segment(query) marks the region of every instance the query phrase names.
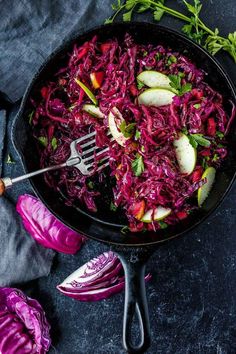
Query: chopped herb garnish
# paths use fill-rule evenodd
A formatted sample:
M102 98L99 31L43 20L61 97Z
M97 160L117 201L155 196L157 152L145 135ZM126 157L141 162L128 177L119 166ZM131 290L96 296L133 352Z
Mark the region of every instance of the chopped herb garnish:
M141 135L141 132L137 130L136 129L135 136L135 140L139 140Z
M15 164L15 162L12 158L10 154L8 154L7 157L6 163L9 164Z
M162 59L162 54L160 53L156 53L155 57L156 61L158 61Z
M219 158L218 154L214 154L212 161L215 162L219 159Z
M168 224L162 221L159 221L159 225L161 229L166 229L168 226Z
M144 83L139 80L137 80L137 87L139 90L143 88L145 85Z
M136 154L136 158L137 159L133 160L132 164L132 168L135 175L136 176L138 177L139 176L143 173L144 169L143 157L139 154Z
M57 144L57 140L54 136L51 141L51 145L54 151L55 150L56 150L58 145Z
M140 151L145 152L145 148L142 144L141 149L142 150Z
M203 134L190 134L190 135L189 139L192 146L196 148L198 145L199 144L201 146L205 147L209 147L211 144L211 142L205 138L204 139ZM195 141L193 144L193 140ZM195 144L196 146L194 146ZM197 145L196 144L197 142Z
M191 134L189 135L188 136L189 141L193 148L197 148L198 144L196 140L193 138Z
M216 137L220 138L221 139L225 138L224 137L224 133L223 133L219 131L216 132Z
M33 120L33 116L35 112L34 109L28 116L30 126L31 125Z
M119 127L120 130L124 136L124 137L129 138L134 135L136 123L131 123L127 125L125 121L126 120L123 120Z
M48 141L47 137L44 137L42 136L38 138L38 140L41 144L42 146L46 147L48 145Z
M204 170L208 168L209 167L207 163L207 159L205 158L204 157L201 164ZM209 158L208 159L209 161Z
M90 180L87 184L87 186L91 189L95 188L94 187L94 183L91 181Z
M117 207L111 200L110 205L110 210L112 211L116 211L117 209Z
M168 65L172 65L170 64L175 63L177 62L177 58L173 55L169 56L167 61Z
M182 130L182 131L186 136L188 133L188 132L187 128L184 127Z
M192 85L191 83L187 83L183 85L181 83L181 73L177 74L179 75L169 75L168 77L170 80L170 86L172 87L173 91L174 92L180 96L189 91L191 91L192 87Z
M146 51L143 52L143 57L147 56L148 52Z
M199 103L197 103L192 106L196 109L199 109L201 106L201 104Z

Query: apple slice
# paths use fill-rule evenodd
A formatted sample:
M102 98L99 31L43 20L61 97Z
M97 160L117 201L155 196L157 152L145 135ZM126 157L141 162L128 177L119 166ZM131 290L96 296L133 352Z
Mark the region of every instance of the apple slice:
M150 88L141 93L138 97L138 103L147 106L156 106L154 107L164 106L172 103L172 100L175 95L174 93L169 90L160 88Z
M162 88L171 90L170 81L170 80L167 75L161 73L157 71L149 70L147 70L142 72L137 76L137 80L141 82L147 86L151 88L155 87L156 88Z
M118 128L124 119L121 114L119 110L115 107L113 107L108 116L108 123L110 131L113 137L117 142L119 144L122 146L124 146L126 141L129 139L125 137L124 136L118 129Z
M100 111L99 107L96 106L91 104L84 104L83 109L84 111L97 118L103 118L105 117L103 113Z
M195 148L191 145L188 138L185 134L181 133L178 139L174 140L173 144L175 149L176 156L180 169L181 173L186 174L188 175L192 173L195 167L197 159L197 152Z
M95 105L99 104L98 103L98 102L95 96L89 88L85 85L78 79L75 79L75 82L83 89L85 93L90 99L94 104Z
M161 206L159 206L154 210L154 214L153 211L152 209L151 209L146 212L142 218L141 221L146 223L150 223L153 221L158 221L162 220L166 217L171 213L171 209L169 208L165 208Z
M211 167L208 167L204 172L202 176L202 179L206 178L207 180L207 182L198 189L198 204L200 208L208 196L213 184L215 180L215 176L216 172L215 168Z

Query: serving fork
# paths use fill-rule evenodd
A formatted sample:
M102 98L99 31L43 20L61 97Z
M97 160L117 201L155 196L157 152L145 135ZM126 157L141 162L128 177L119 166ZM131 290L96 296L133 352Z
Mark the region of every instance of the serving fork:
M95 166L95 156L97 157L101 156L101 160L99 160L99 166L96 170L96 173L109 165L109 156L105 154L109 151L109 147L104 148L102 149L96 146L96 130L75 140L70 143L70 157L63 163L56 165L51 166L32 172L23 175L15 178L5 177L0 180L0 196L4 194L5 189L10 188L13 184L46 172L60 169L64 167L76 167L84 176L88 176L92 174ZM106 134L110 139L111 142L115 139L111 137L111 133ZM79 145L81 151L78 151L77 145Z

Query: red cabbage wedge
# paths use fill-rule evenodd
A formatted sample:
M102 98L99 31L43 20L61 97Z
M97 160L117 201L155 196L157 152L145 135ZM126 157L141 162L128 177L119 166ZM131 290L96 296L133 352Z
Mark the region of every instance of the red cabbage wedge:
M124 289L125 281L122 265L117 256L113 252L109 251L102 254L83 265L64 280L61 284L57 286L57 289L65 295L80 301L96 301L108 298ZM148 280L152 277L148 274L145 279Z
M43 204L41 201L30 195L26 194L19 197L18 199L16 208L22 219L24 225L26 229L29 233L35 240L46 248L50 248L63 253L70 254L74 254L78 251L85 240L83 236L74 231L70 229L61 222L53 215L49 211Z
M21 290L13 288L6 288L0 287L0 353L5 354L44 354L48 352L51 342L49 332L50 327L46 319L45 314L40 304L35 300L25 296Z

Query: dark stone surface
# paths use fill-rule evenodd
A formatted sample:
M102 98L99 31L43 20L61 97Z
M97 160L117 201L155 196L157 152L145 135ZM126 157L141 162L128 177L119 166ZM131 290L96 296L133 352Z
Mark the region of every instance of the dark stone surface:
M211 217L192 232L183 238L164 245L154 254L147 265L147 270L153 274L153 278L147 286L152 336L152 344L148 354L185 354L189 353L200 354L225 354L236 353L236 272L236 252L235 239L236 217L236 184L222 204ZM119 294L110 299L94 303L82 303L60 295L55 288L64 278L89 259L101 253L107 248L103 245L89 240L76 256L70 256L61 254L56 256L50 276L41 279L21 287L30 295L38 299L45 309L48 319L52 326L52 332L53 346L49 353L72 354L123 354L121 340L124 294ZM235 0L225 2L204 0L203 5L203 12L202 16L211 27L217 25L223 34L235 30ZM104 19L110 12L109 1L97 1L96 10L89 5L87 28L100 23L96 18L96 11L104 12ZM236 83L235 63L224 54L217 57ZM161 23L172 28L180 29L181 25L178 21L166 16ZM60 19L57 19L58 23L53 35L59 37ZM10 172L14 173L15 166L9 166ZM145 20L151 20L151 16L145 15ZM181 1L178 1L177 8L181 8ZM80 9L78 5L78 20L80 17ZM19 38L16 32L15 39Z

